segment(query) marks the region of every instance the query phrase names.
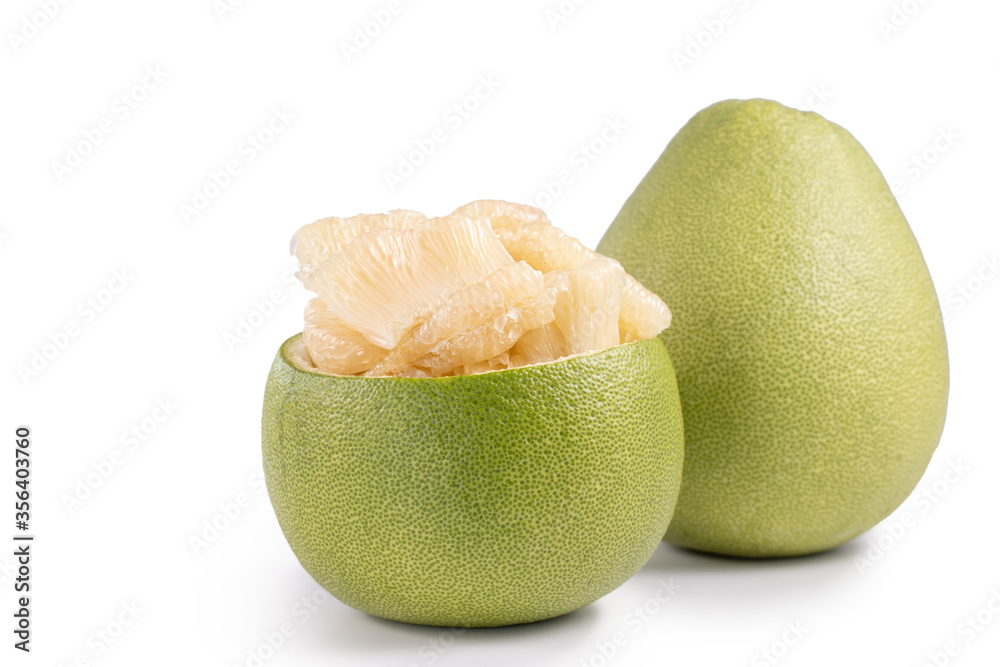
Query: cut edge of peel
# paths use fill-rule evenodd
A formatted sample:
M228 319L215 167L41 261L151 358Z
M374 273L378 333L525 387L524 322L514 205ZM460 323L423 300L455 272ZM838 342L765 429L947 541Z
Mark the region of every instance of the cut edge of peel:
M421 382L432 381L436 382L465 379L501 373L509 373L561 363L576 359L600 355L632 346L646 344L658 340L658 337L621 343L612 347L563 356L558 358L509 368L502 368L476 373L429 377L385 376L368 376L361 374L346 375L324 371L313 363L303 339L303 335L300 331L282 343L279 355L295 370L321 376L354 380L412 382Z

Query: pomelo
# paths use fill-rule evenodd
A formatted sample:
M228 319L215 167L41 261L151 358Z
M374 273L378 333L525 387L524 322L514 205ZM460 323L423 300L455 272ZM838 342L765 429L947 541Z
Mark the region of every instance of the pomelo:
M551 225L538 209L488 201L471 204L444 218L429 219L411 212L326 219L300 230L294 244L304 282L321 295L307 306L305 332L286 340L275 358L266 386L262 425L264 470L271 503L293 552L316 581L345 603L379 617L421 624L468 627L508 625L546 619L581 608L622 584L649 559L666 529L679 491L683 457L683 428L674 373L665 346L654 336L669 323L669 309L614 262L589 250Z
M943 429L948 389L948 362L941 311L918 244L876 164L850 133L816 114L799 112L767 100L729 100L703 109L676 135L620 211L598 247L671 305L675 323L661 334L675 365L684 412L686 457L681 496L665 539L683 547L732 555L754 557L799 555L828 549L853 538L890 514L911 493L933 454Z

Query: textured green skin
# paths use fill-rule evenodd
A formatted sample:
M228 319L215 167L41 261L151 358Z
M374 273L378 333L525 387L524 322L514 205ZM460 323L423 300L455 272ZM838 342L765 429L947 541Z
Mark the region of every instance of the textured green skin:
M672 307L674 323L661 335L675 365L685 417L686 461L679 504L665 539L683 547L745 557L789 556L821 551L848 541L886 517L908 496L925 470L942 433L948 392L948 358L940 309L923 256L879 169L849 132L813 113L799 112L767 100L723 101L700 112L679 132L625 204L598 247Z
M477 375L430 379L336 377L302 370L288 363L284 351L297 337L291 338L279 350L268 378L263 411L263 458L267 486L279 523L296 556L314 579L344 603L379 617L420 624L465 627L512 625L559 616L586 605L618 587L640 569L658 545L675 506L683 463L683 427L675 378L665 347L657 338L549 364Z

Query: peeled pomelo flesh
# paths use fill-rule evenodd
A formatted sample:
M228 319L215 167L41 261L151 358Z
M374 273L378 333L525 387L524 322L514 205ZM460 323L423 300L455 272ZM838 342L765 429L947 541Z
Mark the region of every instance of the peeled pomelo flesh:
M346 245L362 234L373 230L384 229L406 230L427 219L423 214L407 210L395 210L385 214L363 214L347 218L332 217L319 220L303 227L293 236L290 248L291 254L295 255L300 265L300 278L302 278L332 256L341 253Z
M544 212L534 207L495 200L480 200L456 209L453 214L486 218L514 259L525 261L545 273L560 269L575 269L587 261L606 261L622 281L620 292L619 330L621 343L651 338L670 325L671 313L661 299L624 271L617 261L591 250L550 223Z
M540 209L527 205L517 204L499 200L478 200L458 208L451 214L475 218L487 219L498 236L516 233L525 223L539 222L550 224L547 215Z
M577 354L596 349L606 349L619 344L618 318L620 302L620 283L618 276L609 262L594 260L582 264L579 268L563 272L566 288L559 293L556 304L556 325L563 335L566 347L565 354Z
M511 347L525 331L547 324L554 319L555 294L544 292L544 275L524 262L513 262L503 266L481 282L459 291L429 317L409 332L382 362L367 372L371 376L400 374L409 366L414 366L431 376L444 374L456 367L475 363L497 356Z
M347 375L353 375L367 370L384 359L388 351L373 344L360 333L346 325L329 310L319 297L310 300L305 311L305 325L303 331L303 340L311 352L312 362L320 369L325 372Z
M511 349L508 356L511 367L517 367L541 363L547 360L565 356L567 348L565 338L560 329L552 323L527 332Z
M317 306L308 311L304 343L315 365L324 372L345 375L432 377L488 372L548 361L654 337L670 322L670 311L662 301L626 274L618 263L591 250L552 225L538 208L485 199L461 207L447 217L428 219L412 211L327 219L306 226L296 234L294 244L304 285L319 294L326 311Z
M477 283L512 259L488 226L479 221L457 216L423 221L409 230L380 229L363 234L347 245L342 252L328 259L305 278L306 287L316 292L336 316L380 347L392 349L406 332L429 315L457 290Z
M620 322L621 343L645 339L656 335L670 325L670 311L658 297L625 272L618 262L587 248L581 243L550 224L540 210L527 207L524 215L519 218L512 213L507 202L487 202L490 206L468 206L457 209L465 214L481 214L494 212L490 221L495 231L514 259L525 261L544 272L576 269L587 262L605 262L621 283Z

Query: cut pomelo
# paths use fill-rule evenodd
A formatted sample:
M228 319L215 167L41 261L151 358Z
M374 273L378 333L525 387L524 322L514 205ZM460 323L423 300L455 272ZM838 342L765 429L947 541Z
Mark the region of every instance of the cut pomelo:
M636 573L649 558L667 528L679 492L684 432L675 377L667 350L655 335L670 322L667 306L624 273L619 264L592 251L551 225L541 210L500 201L478 201L440 219L406 211L321 220L300 230L292 244L304 284L319 295L306 307L304 332L287 340L275 357L265 392L262 425L264 473L278 523L299 562L319 584L348 605L383 618L429 625L479 627L524 623L566 614L605 595Z
M656 338L528 367L492 372L487 361L463 376L426 379L341 376L322 373L311 362L301 336L293 336L278 351L267 382L262 418L263 470L278 523L299 562L320 585L348 605L383 618L428 625L471 627L511 625L560 616L590 603L618 587L646 563L666 530L680 487L683 462L683 427L676 384L666 347Z
M293 238L293 251L301 264L299 275L307 287L320 295L324 309L315 304L308 309L304 343L315 365L324 372L348 375L430 377L480 373L540 363L654 337L671 322L668 306L629 276L618 263L589 249L554 226L540 209L494 200L474 201L443 218L428 219L413 211L394 211L388 214L324 219L303 227Z

